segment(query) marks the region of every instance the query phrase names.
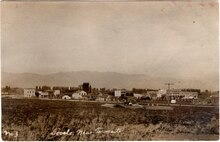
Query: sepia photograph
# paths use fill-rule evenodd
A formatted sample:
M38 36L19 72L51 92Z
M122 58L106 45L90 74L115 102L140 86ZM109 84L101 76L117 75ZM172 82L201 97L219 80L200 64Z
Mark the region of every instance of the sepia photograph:
M2 0L1 5L1 141L8 141L215 141L219 140L219 7L218 0L112 0L108 1L102 0Z

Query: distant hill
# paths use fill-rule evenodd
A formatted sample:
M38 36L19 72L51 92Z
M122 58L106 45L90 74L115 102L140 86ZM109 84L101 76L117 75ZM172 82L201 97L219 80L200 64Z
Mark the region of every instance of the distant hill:
M111 72L105 72L85 71L77 71L73 72L63 72L44 75L39 74L27 73L10 73L2 72L2 86L9 85L12 87L19 87L23 88L34 87L37 85L61 86L77 86L85 82L90 82L91 86L101 88L101 87L110 88L123 88L127 89L138 88L146 88L144 89L150 88L155 89L164 88L168 88L163 83L170 82L175 83L174 88L196 88L204 90L207 89L218 90L218 79L213 80L209 80L209 82L203 82L195 80L189 80L170 78L152 77L147 75L139 74L127 74Z

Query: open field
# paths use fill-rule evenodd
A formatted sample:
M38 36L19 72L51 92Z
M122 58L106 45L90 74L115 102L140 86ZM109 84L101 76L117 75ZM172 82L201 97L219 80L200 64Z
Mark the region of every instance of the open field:
M29 99L22 99L2 98L2 136L3 140L81 140L215 140L219 139L219 107L195 107L173 106L172 109L158 109L158 105L156 110L152 109L146 109L146 107L135 109L119 107L114 107L112 108L100 106L105 103L91 102L87 102L65 101Z

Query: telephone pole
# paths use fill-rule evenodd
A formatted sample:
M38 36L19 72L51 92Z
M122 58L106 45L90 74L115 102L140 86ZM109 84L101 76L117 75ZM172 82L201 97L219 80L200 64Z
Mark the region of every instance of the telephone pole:
M170 90L170 86L175 84L173 83L166 83L164 84L168 86L168 90Z

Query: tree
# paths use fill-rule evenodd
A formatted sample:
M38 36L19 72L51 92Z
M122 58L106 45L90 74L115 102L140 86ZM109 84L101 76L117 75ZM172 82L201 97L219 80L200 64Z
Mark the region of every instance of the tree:
M9 92L11 90L10 86L4 86L6 87L2 89L2 91L7 92Z

